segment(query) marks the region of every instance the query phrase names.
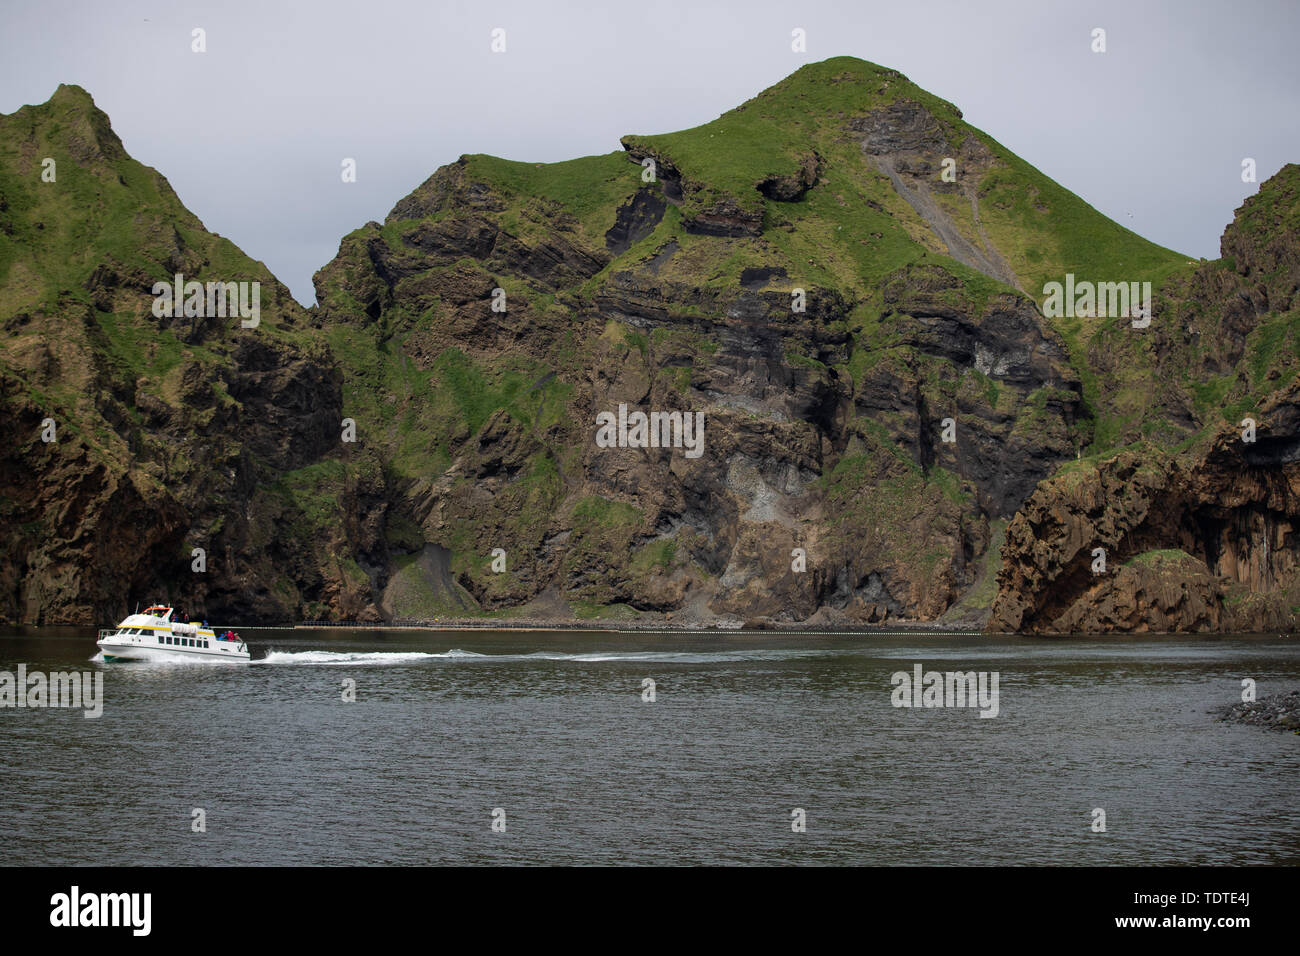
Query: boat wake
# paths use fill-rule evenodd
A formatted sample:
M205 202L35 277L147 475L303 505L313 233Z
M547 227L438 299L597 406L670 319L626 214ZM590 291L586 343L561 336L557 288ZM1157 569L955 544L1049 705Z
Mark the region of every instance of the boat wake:
M269 651L265 657L250 662L254 664L291 665L372 665L407 664L430 660L465 657L480 658L488 656L456 649L442 653L410 652L345 652L323 651Z
M741 649L733 650L689 652L685 651L657 651L599 652L571 654L542 651L516 657L521 660L543 660L588 663L613 662L681 663L686 664L754 662L776 662L803 658L841 655L843 651L824 649Z
M627 662L696 664L776 661L843 654L838 650L751 650L692 652L662 651L570 653L543 651L521 654L485 654L456 649L443 652L343 652L314 650L308 651L270 651L266 656L250 663L278 665L389 665L454 660L489 662L547 661L583 663Z

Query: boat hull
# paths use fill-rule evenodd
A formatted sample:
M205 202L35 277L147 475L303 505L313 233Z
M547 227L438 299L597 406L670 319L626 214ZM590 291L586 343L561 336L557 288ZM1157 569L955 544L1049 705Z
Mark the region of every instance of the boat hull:
M152 646L106 641L99 641L98 645L106 661L142 661L165 662L194 661L250 661L250 655L247 650L239 651L233 645L229 648L186 649Z

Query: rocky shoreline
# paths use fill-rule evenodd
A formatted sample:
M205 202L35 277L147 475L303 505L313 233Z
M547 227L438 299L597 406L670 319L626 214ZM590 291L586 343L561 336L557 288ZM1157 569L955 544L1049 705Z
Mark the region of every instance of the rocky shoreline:
M1252 702L1237 703L1218 710L1216 720L1223 722L1243 723L1283 732L1300 733L1300 689L1286 694L1269 695Z

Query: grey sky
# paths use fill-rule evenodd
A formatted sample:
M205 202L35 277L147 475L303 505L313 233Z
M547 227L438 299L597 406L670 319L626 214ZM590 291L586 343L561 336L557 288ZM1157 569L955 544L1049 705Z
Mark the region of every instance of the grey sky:
M705 123L809 62L847 53L891 67L962 109L966 119L1113 218L1142 235L1193 256L1217 257L1219 234L1243 199L1259 187L1240 180L1242 158L1255 158L1260 182L1300 155L1297 92L1300 88L1300 5L1291 0L947 3L780 0L748 2L450 2L401 0L191 3L162 0L4 2L0 15L0 112L47 100L61 81L89 89L133 157L160 170L203 223L263 262L306 304L315 300L310 276L336 253L340 237L370 219L377 220L440 165L475 151L534 162L614 151L622 134L665 132ZM807 30L808 53L792 53L789 34L795 26ZM357 159L358 182L340 182L342 158ZM492 28L506 29L507 53L490 52ZM207 53L191 53L191 29L206 29ZM1090 51L1092 28L1107 30L1107 53Z

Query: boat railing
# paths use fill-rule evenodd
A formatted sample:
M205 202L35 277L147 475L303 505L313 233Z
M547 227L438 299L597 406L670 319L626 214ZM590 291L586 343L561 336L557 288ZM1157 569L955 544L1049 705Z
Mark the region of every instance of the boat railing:
M98 632L97 640L102 640L113 636L117 634L118 630L117 628L100 628Z

